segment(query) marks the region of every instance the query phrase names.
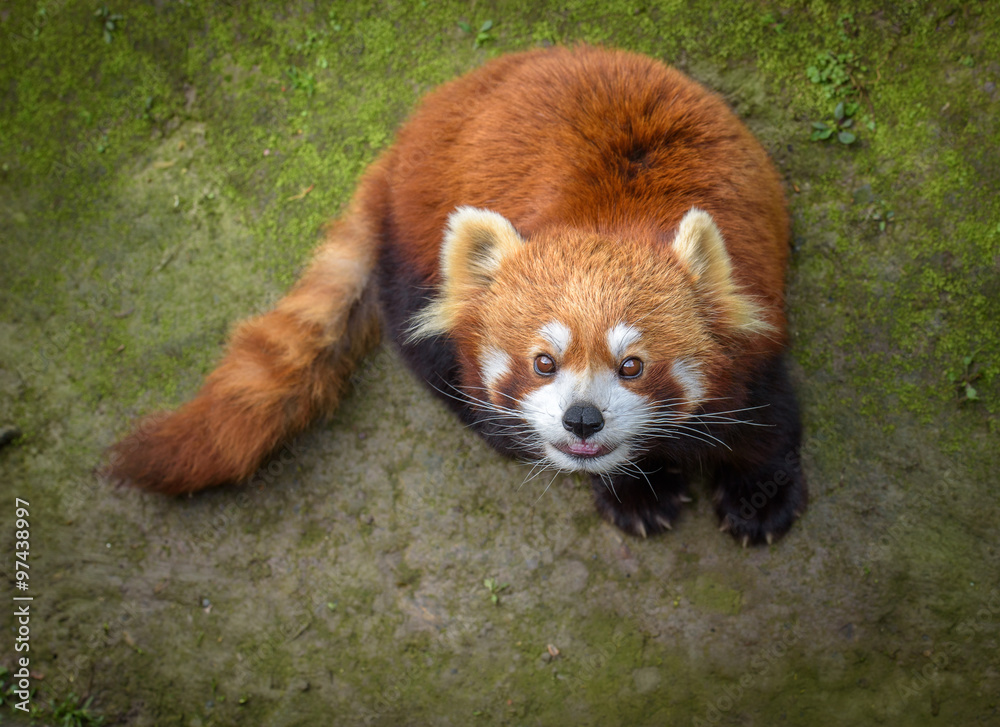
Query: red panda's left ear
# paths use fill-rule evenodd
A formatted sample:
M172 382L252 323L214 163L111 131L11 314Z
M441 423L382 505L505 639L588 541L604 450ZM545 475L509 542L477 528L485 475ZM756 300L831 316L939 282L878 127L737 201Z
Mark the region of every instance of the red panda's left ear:
M687 269L700 293L722 312L735 332L752 333L767 333L776 330L769 322L760 307L747 296L741 294L733 281L730 259L721 234L711 215L701 209L693 208L684 215L672 244L678 259Z
M459 207L449 217L440 253L441 292L414 318L409 337L411 341L437 334L446 333L452 329L463 306L473 297L491 284L497 271L505 258L519 249L525 243L511 223L500 214L487 210L470 207Z

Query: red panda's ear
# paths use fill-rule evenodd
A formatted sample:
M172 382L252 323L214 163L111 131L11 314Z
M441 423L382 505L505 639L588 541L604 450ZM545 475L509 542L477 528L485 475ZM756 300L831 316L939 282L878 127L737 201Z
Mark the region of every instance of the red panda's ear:
M698 290L711 304L719 309L735 332L754 333L766 333L774 330L761 309L751 298L740 293L733 280L730 259L721 234L712 217L705 211L693 208L684 215L672 244L678 259L686 268L693 279Z
M459 207L450 215L440 254L441 278L440 291L430 304L414 317L409 339L414 340L437 334L446 333L452 329L463 306L473 297L491 284L497 271L505 258L519 249L525 243L511 223L500 214L487 210L470 207Z

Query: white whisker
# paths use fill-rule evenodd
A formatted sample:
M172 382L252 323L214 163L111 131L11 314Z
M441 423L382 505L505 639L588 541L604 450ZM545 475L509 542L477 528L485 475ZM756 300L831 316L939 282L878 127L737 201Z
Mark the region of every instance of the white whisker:
M559 471L557 470L535 502L536 505L540 500L547 492L549 488L559 474Z

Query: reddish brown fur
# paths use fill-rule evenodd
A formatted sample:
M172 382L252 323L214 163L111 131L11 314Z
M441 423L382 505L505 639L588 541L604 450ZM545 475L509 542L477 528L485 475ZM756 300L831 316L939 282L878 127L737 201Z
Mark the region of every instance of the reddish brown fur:
M413 149L421 149L420 163L393 166L388 180L393 190L391 212L398 228L408 230L407 257L430 281L437 278L439 244L448 214L462 204L500 212L525 236L566 226L634 237L673 230L692 205L710 212L724 235L738 283L765 299L772 324L783 330L782 296L789 224L779 180L764 151L720 98L677 71L649 58L622 52L613 53L613 64L600 63L601 77L594 77L595 63L608 53L597 49L555 50L507 56L430 94L412 120L400 132L392 156L402 161L414 157ZM612 87L615 103L612 107L590 90L593 83ZM678 134L676 147L653 149ZM634 159L609 168L608 159ZM479 145L490 147L489 157L484 157ZM671 97L662 97L663 88L671 89ZM582 145L578 135L593 141ZM555 97L551 86L561 85Z
M249 477L271 449L337 403L353 364L376 343L378 326L371 275L381 255L384 281L410 289L381 291L393 335L401 340L403 323L423 301L423 291L440 283L439 250L448 215L463 204L502 213L526 239L575 234L620 246L621 275L638 275L651 255L670 262L669 244L684 214L694 205L710 213L723 234L737 286L753 295L776 335L735 341L724 352L680 325L663 326L655 336L664 350L680 345L720 358L712 385L730 389L755 358L776 355L784 346L783 284L789 223L778 178L762 149L718 97L658 61L626 53L583 48L542 50L501 58L429 95L380 161L368 171L349 210L331 231L308 272L275 311L243 323L234 334L227 354L196 398L176 412L142 427L111 450L110 477L174 494ZM579 249L574 260L543 259L504 274L533 276L540 299L474 327L468 320L449 332L458 366L472 377L484 327L512 340L528 341L543 321L542 310L582 299L552 272L578 268L581 287L596 274L586 267L587 250ZM714 314L700 309L671 316L670 321ZM648 383L667 386L665 375L654 371ZM691 284L678 271L673 278L681 289ZM693 305L685 295L676 296L680 307Z
M401 256L428 281L438 281L440 238L449 214L460 204L489 209L507 217L524 237L545 237L568 228L641 243L622 247L624 268L650 253L662 255L683 215L694 205L710 213L724 236L737 286L753 294L776 334L753 339L751 347L728 351L738 359L720 370L748 370L750 358L774 354L785 346L783 296L789 222L779 179L763 150L720 98L674 69L646 57L616 51L608 64L606 51L596 49L556 50L504 57L430 95L398 137L394 158L407 160L419 147L421 164L391 166L392 214L397 229L410 231ZM463 359L474 360L479 342L473 331L459 325L453 333ZM547 259L533 274L556 267L561 274L578 262ZM611 88L614 106L592 90L595 86ZM501 315L507 334L512 320L527 316ZM483 308L469 305L472 316Z

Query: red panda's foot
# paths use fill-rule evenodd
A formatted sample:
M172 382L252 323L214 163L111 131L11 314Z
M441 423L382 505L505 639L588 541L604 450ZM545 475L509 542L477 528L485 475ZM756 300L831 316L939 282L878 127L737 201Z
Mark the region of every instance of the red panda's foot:
M613 475L593 475L591 482L597 508L602 517L629 534L645 538L671 529L678 518L682 504L690 500L683 494L686 490L686 482L673 466L649 467L643 466L644 475L619 474Z
M728 467L720 468L717 490L715 494L715 508L720 521L720 529L729 533L745 546L750 545L769 544L782 537L807 507L807 485L798 463L798 454L793 451L783 458L776 458L764 468L751 472L734 470Z
M755 438L748 438L726 461L720 462L715 474L716 490L714 499L721 530L729 532L742 545L771 543L783 536L806 508L808 498L806 481L800 465L801 424L798 407L782 357L771 360L762 370L748 400L757 421L767 427L757 429Z

